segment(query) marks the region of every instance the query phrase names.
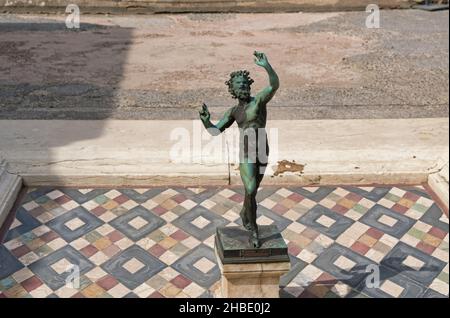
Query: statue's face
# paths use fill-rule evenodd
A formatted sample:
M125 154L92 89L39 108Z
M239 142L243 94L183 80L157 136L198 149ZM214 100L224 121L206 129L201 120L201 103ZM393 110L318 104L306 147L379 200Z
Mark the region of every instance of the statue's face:
M250 96L250 84L248 80L243 76L239 76L234 78L232 83L234 92L239 99L243 99L245 100L249 98Z

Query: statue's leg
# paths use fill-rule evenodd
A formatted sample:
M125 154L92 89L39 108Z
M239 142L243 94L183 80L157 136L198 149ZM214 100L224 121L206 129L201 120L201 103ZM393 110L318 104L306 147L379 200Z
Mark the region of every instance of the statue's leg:
M258 165L254 163L240 163L240 172L242 180L244 184L245 190L245 194L243 214L242 219L244 226L248 229L252 231L252 242L255 247L259 247L258 231L258 227L256 221L257 215L257 211L256 196L258 185Z

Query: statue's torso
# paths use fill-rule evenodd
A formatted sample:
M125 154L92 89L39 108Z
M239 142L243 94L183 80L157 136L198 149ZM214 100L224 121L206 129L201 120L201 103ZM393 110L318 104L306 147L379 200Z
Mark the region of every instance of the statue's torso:
M255 129L260 128L265 128L266 124L267 114L266 104L258 102L253 96L248 104L244 105L238 105L234 107L233 106L232 115L236 121L239 127L243 129L251 128Z
M267 164L267 157L269 153L269 149L267 137L265 129L267 116L266 104L259 102L254 98L252 97L249 103L245 105L238 105L233 107L232 114L240 129L241 139L242 143L240 147L241 158L242 162L247 162L249 156L252 157L252 153L254 154L255 160L261 164ZM249 134L248 129L254 130L256 139L247 138L254 134ZM264 149L262 152L266 154L261 158L260 148Z

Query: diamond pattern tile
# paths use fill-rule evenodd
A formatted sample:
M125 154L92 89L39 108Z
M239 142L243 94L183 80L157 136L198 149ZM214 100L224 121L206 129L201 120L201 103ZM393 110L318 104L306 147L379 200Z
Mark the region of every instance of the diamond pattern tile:
M134 298L179 297L194 298L211 297L211 288L218 283L220 276L213 251L215 228L219 226L239 225L244 192L242 187L160 187L129 189L58 189L47 187L28 190L0 248L0 298L34 297L115 298ZM422 186L392 187L268 187L261 187L258 193L258 224L276 224L287 243L291 261L291 271L282 277L280 284L280 296L305 298L366 297L396 298L411 297L436 298L449 296L449 251L448 218ZM380 279L377 285L372 284L376 271ZM78 281L72 278L77 269L79 273Z

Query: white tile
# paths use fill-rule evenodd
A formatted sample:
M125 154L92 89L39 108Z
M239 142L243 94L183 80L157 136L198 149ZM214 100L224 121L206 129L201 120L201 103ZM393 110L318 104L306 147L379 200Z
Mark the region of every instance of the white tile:
M287 188L282 188L280 189L279 189L276 193L283 197L285 197L285 198L289 196L293 193L292 191L285 189Z
M57 238L51 241L52 242L47 243L47 246L51 248L56 251L57 250L62 247L67 245L67 242L61 238Z
M406 192L406 191L400 189L398 188L394 187L388 192L395 195L401 198L402 197L403 197Z
M219 194L224 197L227 198L229 198L235 194L236 194L235 192L229 189L225 189L221 191L220 190Z
M172 268L170 267L166 267L166 268L162 270L159 274L162 277L167 281L171 281L174 278L180 274Z
M100 218L100 219L105 222L109 222L118 217L118 216L113 213L109 211L107 211L98 217Z
M82 237L77 239L76 240L71 242L70 245L75 248L75 249L80 250L89 245L90 244L89 241L88 241Z
M333 193L342 197L347 196L345 195L349 194L349 191L346 190L342 188L337 188Z
M79 204L72 200L73 201L70 201L60 206L62 207L68 211L69 211L78 207L79 205Z
M306 228L306 226L297 222L293 222L286 228L288 229L295 233L299 234L303 232Z
M191 222L191 223L200 229L202 229L207 226L207 225L211 223L210 221L206 219L202 216L198 216L198 217Z
M408 257L401 263L417 271L419 271L425 264L424 262L410 255L406 256Z
M83 203L82 206L86 209L90 211L99 206L99 204L93 200L90 200L90 201Z
M336 221L333 219L325 215L321 215L316 221L318 223L328 228L333 225Z
M92 269L92 270L84 275L92 281L95 282L101 278L107 275L107 273L100 267L96 267Z
M263 200L260 204L265 207L269 209L272 209L277 203L274 201L268 198L267 198Z
M403 291L404 289L404 288L393 282L388 280L386 280L380 287L381 290L390 295L393 297L399 297Z
M308 249L304 249L296 256L299 258L304 261L308 263L312 263L317 257L317 255L307 250Z
M150 210L159 205L155 202L151 199L150 199L140 205L149 210Z
M50 266L54 271L60 275L71 270L71 268L75 265L65 258L63 258L58 261L50 265Z
M166 235L169 236L178 231L179 229L175 226L171 224L167 224L163 226L162 226L159 230Z
M27 268L25 267L18 271L13 274L12 275L13 279L18 283L20 283L33 276L34 276L33 272Z
M165 252L158 258L166 264L168 265L172 265L178 258L178 256L172 252L171 251L167 251Z
M382 215L379 219L378 217L378 222L379 222L386 225L390 227L394 226L398 221L398 220L387 215Z
M121 298L128 294L130 291L129 289L120 283L118 284L108 291L108 295L109 294L115 298Z
M216 204L216 203L208 199L206 200L204 200L200 205L206 208L206 209L210 209L214 207Z
M127 261L122 267L126 269L129 272L133 274L134 274L144 267L145 267L145 265L137 259L134 256L133 258Z
M77 289L65 286L63 286L55 292L56 295L61 298L69 298L76 294L79 290Z
M189 210L196 206L197 204L197 203L189 199L187 200L186 200L180 203L181 206L186 209Z
M53 190L55 191L51 191L51 192L46 194L46 196L53 200L54 200L64 195L64 193L62 193L62 192L58 190Z
M46 227L48 226L42 225L36 228L32 231L35 235L39 237L50 231L50 228Z
M139 204L132 200L129 200L125 202L120 205L122 207L128 210L130 210L139 205Z
M26 254L19 258L19 261L26 266L27 266L36 261L39 259L39 256L33 252L30 252Z
M193 266L202 272L206 274L207 273L215 266L215 263L214 263L205 257L203 257L193 264Z
M431 289L440 293L444 295L448 295L449 293L449 285L441 280L436 279L431 283L430 287Z
M101 235L105 236L109 234L115 230L112 226L108 224L105 224L95 230Z
M262 215L257 219L257 223L260 225L270 225L274 223L274 220L271 219L263 215Z
M384 198L383 198L378 201L378 204L389 209L391 209L396 203L390 200L388 200Z
M206 290L193 282L183 289L184 294L185 293L192 298L196 298L203 294L205 291Z
M38 205L40 204L35 203L37 202L31 201L21 206L25 209L25 210L30 211L40 206Z
M134 293L141 298L146 298L152 294L152 293L156 290L144 283L142 284L133 290Z
M98 266L102 264L111 258L108 257L108 256L103 253L104 252L99 251L90 257L89 258L90 261L94 263L94 264Z
M126 237L123 238L118 241L114 244L119 247L122 250L124 250L134 244L131 240Z
M145 237L144 237L135 244L137 245L146 250L147 250L156 244L156 242L149 238Z
M115 190L111 190L104 194L104 196L108 197L110 199L114 199L122 194L119 191Z
M325 198L324 199L320 201L320 204L330 209L334 207L336 204L335 202L329 199ZM304 200L299 204L303 204L303 201L306 201Z
M148 221L147 221L140 216L138 216L128 222L128 224L137 230L138 230L147 225L148 223Z
M178 217L179 216L174 213L170 211L167 212L162 215L159 216L166 221L168 223L172 222L173 221L178 218Z
M419 222L418 220L414 226L414 228L422 232L427 233L432 227L432 226L423 222L419 220Z
M79 192L83 194L86 194L94 190L90 188L85 188L83 189L78 189Z
M54 292L46 285L44 284L31 291L30 294L33 298L45 298Z
M355 262L342 255L340 256L339 256L333 264L338 267L344 270L349 271L357 264Z
M63 224L67 227L72 231L74 231L80 228L85 225L85 222L80 219L81 218L76 217Z

